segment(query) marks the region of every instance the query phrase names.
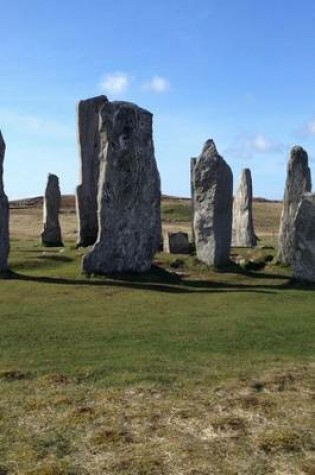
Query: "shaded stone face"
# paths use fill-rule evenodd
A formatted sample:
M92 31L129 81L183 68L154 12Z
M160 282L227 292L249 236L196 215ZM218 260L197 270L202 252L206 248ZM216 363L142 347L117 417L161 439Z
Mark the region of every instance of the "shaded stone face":
M194 244L195 239L194 234L194 170L197 160L197 158L193 157L190 160L190 177L191 191L191 195L192 215L192 241Z
M251 171L248 169L243 169L240 176L239 185L233 201L233 214L232 237L232 246L241 247L254 247L257 243L253 225L252 206L252 200L253 196L252 189L252 184Z
M81 183L76 190L76 200L78 223L78 233L77 246L89 246L96 242L98 231L97 206L97 195L100 167L99 155L100 151L99 118L99 112L104 103L108 102L107 96L100 96L80 101L77 106L78 122L78 136L81 172Z
M302 147L295 146L291 149L287 169L287 175L284 196L283 207L280 224L278 246L278 253L277 258L280 263L287 265L291 265L293 254L294 222L299 203L303 194L311 191L311 179L310 170L308 164L308 156L306 152Z
M183 232L178 232L174 233L170 232L166 232L164 235L164 249L163 247L164 252L174 254L189 254L190 251L189 244L188 234Z
M1 131L0 132L0 272L4 272L7 271L8 267L9 241L9 206L7 197L4 192L3 179L3 165L6 147Z
M296 216L294 222L294 236L293 241L292 264L293 275L295 279L303 281L315 282L315 194L307 193L303 195L297 210Z
M153 256L159 246L161 225L160 216L160 180L154 155L152 132L152 114L134 104L125 102L109 102L103 105L100 115L101 152L100 156L101 162L98 200L99 226L98 239L93 249L83 258L83 270L88 273L100 274L131 271L136 272L142 272L150 269Z
M59 185L59 181L57 176L52 174L48 174L48 180L45 192L44 199L43 216L44 228L41 234L41 240L43 245L48 246L59 247L63 246L59 221L59 214L61 199L61 195Z
M231 242L232 220L233 184L233 178L231 169L221 156L217 152L214 142L209 139L205 144L202 153L198 158L194 170L194 228L197 258L209 265L218 267L226 264L229 260L230 246Z

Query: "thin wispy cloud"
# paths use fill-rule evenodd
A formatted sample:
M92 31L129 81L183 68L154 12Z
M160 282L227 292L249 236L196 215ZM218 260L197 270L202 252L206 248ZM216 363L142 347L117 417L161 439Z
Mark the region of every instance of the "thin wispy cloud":
M295 131L295 135L299 136L300 137L309 138L315 136L315 119L311 119L300 127L300 128Z
M144 84L144 89L154 92L159 94L164 93L170 89L170 85L169 81L165 78L161 76L156 75L152 77L152 79Z
M255 158L256 155L269 155L281 153L284 149L284 145L270 138L263 134L259 133L260 134L248 134L239 136L235 139L233 144L226 149L226 153L237 158L246 159Z
M100 83L101 90L107 93L112 94L123 93L128 89L130 82L129 76L123 72L115 72L111 73L108 73L104 75Z
M49 119L42 117L20 113L19 111L7 109L0 109L1 125L4 127L17 128L19 131L42 136L46 136L60 138L72 138L75 133L72 127L68 124L64 124L55 120Z

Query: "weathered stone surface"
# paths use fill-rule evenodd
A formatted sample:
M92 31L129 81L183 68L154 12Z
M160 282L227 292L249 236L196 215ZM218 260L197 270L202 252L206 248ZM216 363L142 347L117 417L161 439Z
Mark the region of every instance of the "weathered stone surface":
M134 104L125 102L108 102L103 105L100 115L101 152L100 157L101 162L98 200L99 224L98 238L94 248L83 258L83 270L88 273L106 273L131 271L136 272L142 272L150 269L153 256L159 246L161 225L160 216L160 179L154 155L152 132L152 114Z
M294 222L293 252L292 253L292 264L293 276L298 280L313 282L315 282L315 194L307 193L303 195L297 210Z
M246 168L241 171L239 183L237 191L233 201L233 214L232 237L232 246L239 247L252 247L256 246L257 242L254 230L252 210L252 201L253 197L252 188L252 178L250 169Z
M165 232L164 237L164 252L174 254L189 254L190 251L189 244L188 234L183 232Z
M59 247L63 246L59 221L59 212L61 200L61 195L59 185L59 180L57 176L52 174L48 174L48 180L45 192L44 199L43 217L44 227L43 231L41 234L41 240L43 245L48 246Z
M198 158L194 170L194 228L197 258L209 265L218 267L226 264L229 260L232 226L233 181L233 177L231 169L221 156L217 152L214 142L209 139L205 144L201 154Z
M97 206L97 195L100 166L99 154L100 150L99 119L99 113L102 105L108 101L107 96L100 96L80 101L77 106L78 122L78 136L81 172L81 183L76 190L76 200L78 223L78 233L77 246L89 246L96 242L98 231Z
M5 153L6 145L0 130L0 272L5 272L8 268L9 241L9 206L7 197L4 192L3 177L3 165Z
M294 227L294 221L299 203L303 194L311 191L311 179L310 170L308 164L308 156L306 152L302 147L295 146L290 150L290 154L287 169L287 175L284 196L283 207L280 224L277 260L286 265L288 265L292 263Z
M197 160L197 158L196 157L192 157L190 160L190 176L191 192L191 196L192 216L192 234L191 232L192 237L192 241L193 245L195 241L194 230L194 170Z

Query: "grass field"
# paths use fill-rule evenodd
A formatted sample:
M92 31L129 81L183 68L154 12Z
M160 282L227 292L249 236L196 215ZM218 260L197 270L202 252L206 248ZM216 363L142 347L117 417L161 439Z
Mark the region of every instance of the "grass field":
M11 212L12 249L10 259L11 277L1 281L0 306L0 474L25 474L68 475L95 474L180 475L237 474L254 475L315 474L315 367L314 363L315 319L315 288L290 282L290 270L269 263L260 271L245 271L235 264L224 272L216 272L198 263L193 256L174 256L158 254L151 272L141 276L116 276L88 279L81 274L80 263L84 251L75 249L76 221L72 210L65 211L61 218L66 245L64 249L43 249L38 242L42 216L37 208ZM263 243L274 244L281 204L255 203L256 229ZM169 200L163 207L166 228L174 226L189 230L189 202L177 204ZM276 251L271 249L238 250L232 254L261 258Z

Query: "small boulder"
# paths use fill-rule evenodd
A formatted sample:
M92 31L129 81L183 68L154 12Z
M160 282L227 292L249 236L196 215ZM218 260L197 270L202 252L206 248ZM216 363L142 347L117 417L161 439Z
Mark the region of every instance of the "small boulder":
M189 254L190 250L188 234L183 232L175 232L177 233L169 232L164 233L164 252L172 254Z

